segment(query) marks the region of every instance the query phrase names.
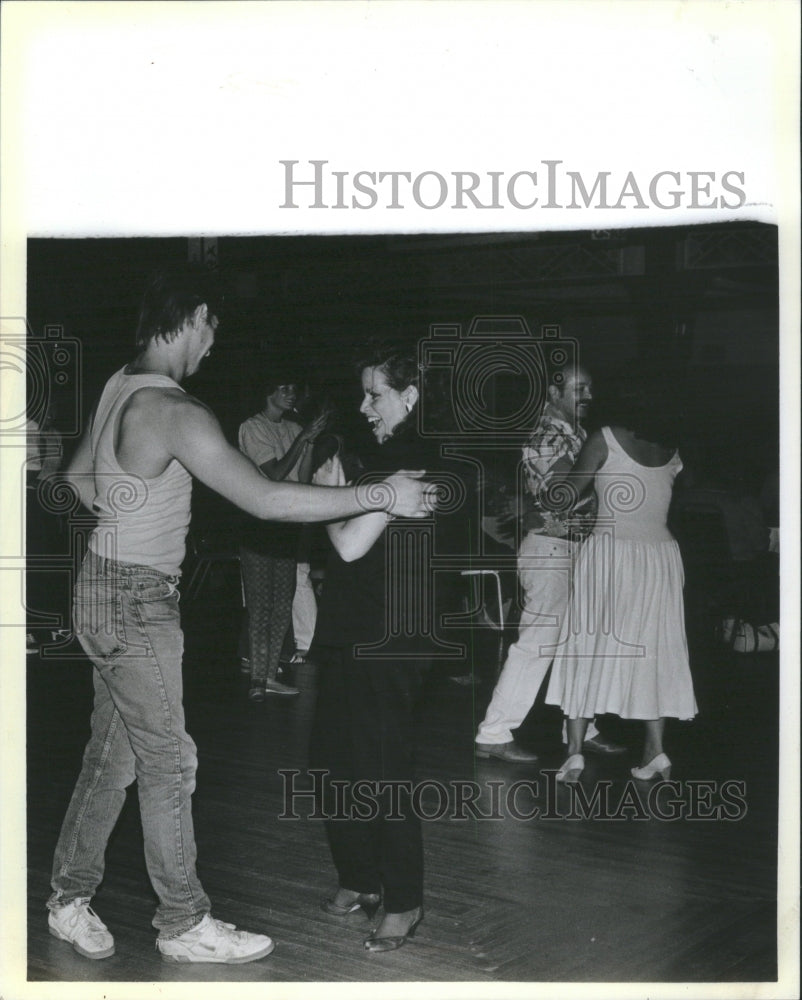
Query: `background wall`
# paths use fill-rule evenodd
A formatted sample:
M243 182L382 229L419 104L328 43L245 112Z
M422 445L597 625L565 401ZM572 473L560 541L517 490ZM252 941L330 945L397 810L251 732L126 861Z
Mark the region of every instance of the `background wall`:
M636 358L651 358L680 374L691 430L688 457L693 463L716 451L757 479L778 462L778 320L776 227L756 223L599 232L358 237L224 237L204 242L179 238L137 239L33 239L28 242L28 318L33 337L45 337L47 327L57 327L81 346L76 398L86 412L111 371L131 359L138 304L145 278L152 269L199 254L219 269L229 290L224 318L213 355L186 386L215 409L232 438L240 421L261 406L262 378L279 360L297 362L314 387L336 402L342 427L356 436L364 430L355 418L360 393L350 362L354 347L371 335L401 335L419 340L428 337L430 324L460 324L464 332L475 316L521 315L535 334L545 325L559 326L562 336L578 340L581 359L593 373L601 402L606 384ZM508 375L490 392L489 405L506 405L526 387ZM62 416L70 419L72 392L63 393Z

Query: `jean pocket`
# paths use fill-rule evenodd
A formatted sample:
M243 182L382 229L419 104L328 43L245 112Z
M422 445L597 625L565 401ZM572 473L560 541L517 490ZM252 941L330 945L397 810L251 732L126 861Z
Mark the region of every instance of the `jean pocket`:
M76 636L89 657L107 663L126 653L128 646L123 618L121 595L100 598L93 592L77 590L73 605L73 617Z
M147 632L148 627L157 626L174 627L179 624L180 616L178 603L179 597L176 583L165 578L136 581L132 589L132 604L140 627Z
M131 588L131 595L135 601L148 604L167 600L178 596L177 586L174 580L163 577L150 577L148 578L134 581Z

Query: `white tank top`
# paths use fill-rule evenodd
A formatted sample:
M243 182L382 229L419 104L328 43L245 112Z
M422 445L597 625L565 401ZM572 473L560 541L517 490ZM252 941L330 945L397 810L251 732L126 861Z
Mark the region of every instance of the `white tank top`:
M673 540L666 523L675 478L684 465L676 451L665 465L655 467L643 466L630 457L617 440L608 426L601 428L608 450L607 458L596 473L594 486L598 501L598 508L594 534L602 534L614 527L616 538L647 542L661 542Z
M109 379L99 401L90 436L93 459L95 487L93 508L99 519L89 541L89 547L100 556L122 562L150 566L168 575L179 575L185 552L185 541L190 519L192 475L174 458L159 477L147 479L125 472L117 462L114 443L117 420L121 410L134 392L146 387L181 388L170 376L150 373L127 374L124 367Z

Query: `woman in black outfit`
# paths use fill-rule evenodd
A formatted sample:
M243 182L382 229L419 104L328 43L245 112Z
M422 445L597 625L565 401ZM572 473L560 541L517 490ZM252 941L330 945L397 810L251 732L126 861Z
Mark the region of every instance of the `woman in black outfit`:
M340 881L336 895L322 905L325 912L342 917L360 908L371 918L383 902L384 915L364 944L369 951L385 951L400 948L422 920L423 860L420 819L413 813L408 787L400 792L397 812L402 818L387 819L390 794L374 796L379 814L367 819L354 818L351 791L357 781L385 782L414 782L414 707L428 659L425 627L394 630L389 625L395 614L415 626L427 612L424 605L404 608L403 601L413 602L428 591L420 581L420 562L405 561L399 570L389 552L399 551L392 538L409 537L415 530L432 531L431 522L397 522L391 528L385 515L370 513L326 527L334 548L327 568L314 645L314 660L319 664L318 701L311 756L314 766L327 770L327 781L345 781L346 794L338 818L331 818L337 807L329 784L324 799L328 840ZM429 470L436 462L418 434L416 410L422 386L415 352L376 346L360 365L363 398L360 411L369 422L379 447L366 468L378 478L393 470ZM315 482L333 486L346 480L336 456L317 472Z

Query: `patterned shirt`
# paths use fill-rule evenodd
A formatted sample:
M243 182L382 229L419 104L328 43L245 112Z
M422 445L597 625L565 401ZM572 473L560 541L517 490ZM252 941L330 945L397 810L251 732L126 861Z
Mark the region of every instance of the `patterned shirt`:
M584 537L592 531L596 512L596 499L593 493L586 497L573 509L562 511L546 510L538 495L547 487L555 464L565 457L573 466L588 434L581 426L574 427L557 414L551 404L547 402L540 419L522 450L523 466L529 498L529 517L527 523L529 531L554 537Z

